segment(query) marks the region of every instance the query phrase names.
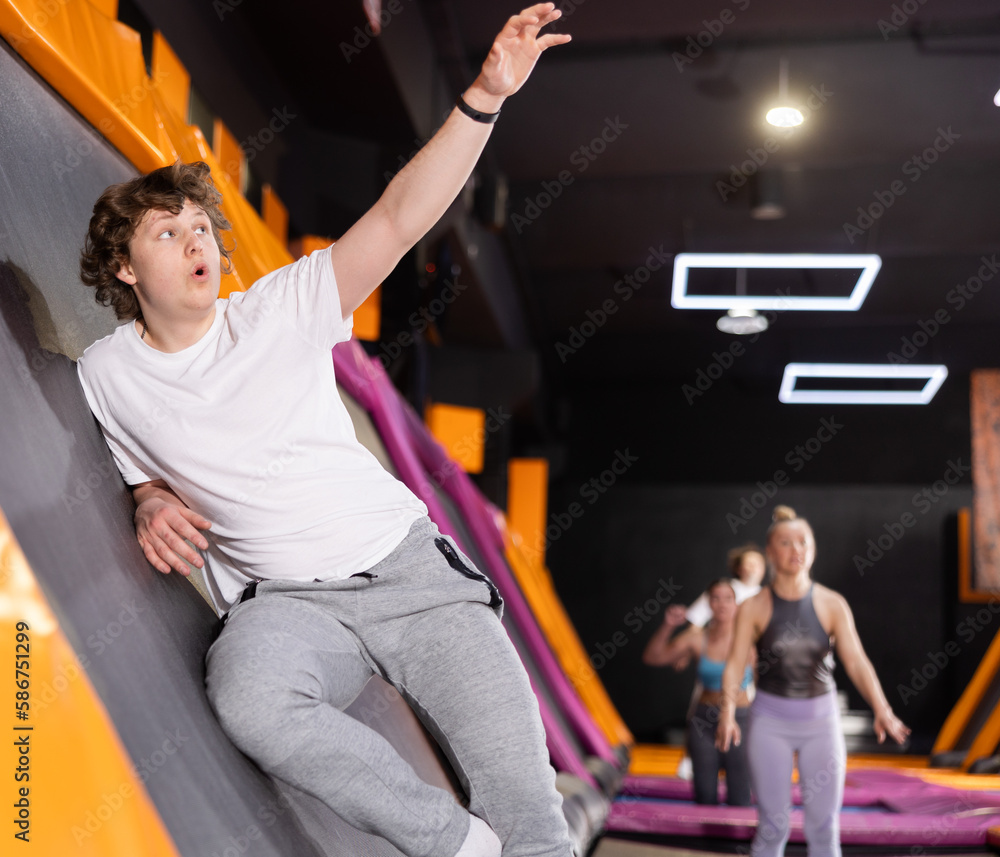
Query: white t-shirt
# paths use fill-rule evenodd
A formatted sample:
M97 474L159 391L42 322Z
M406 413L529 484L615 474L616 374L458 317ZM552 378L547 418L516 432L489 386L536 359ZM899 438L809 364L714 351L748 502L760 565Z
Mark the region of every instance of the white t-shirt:
M376 565L402 541L413 522L428 512L421 501L381 466L373 455L357 441L353 425L336 387L331 347L350 338L353 318L344 321L329 251L324 249L263 277L249 290L218 301L213 326L197 343L177 353L161 353L143 342L131 321L85 350L77 365L83 388L125 481L131 485L162 478L189 508L211 521L206 578L220 613L236 599L249 580L275 578L303 581L341 579Z
M708 593L704 592L689 606L685 614L687 621L696 626L703 627L712 619L712 613L709 603ZM748 585L735 578L731 580L736 599L736 603L740 604L753 595L760 591L761 585Z

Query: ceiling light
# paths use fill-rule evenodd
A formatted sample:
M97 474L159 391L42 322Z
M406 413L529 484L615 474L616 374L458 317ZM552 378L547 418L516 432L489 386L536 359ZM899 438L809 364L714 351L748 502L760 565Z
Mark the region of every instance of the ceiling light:
M783 403L833 404L928 404L949 374L945 365L888 364L844 364L790 363L785 367L778 398ZM926 379L926 384L919 390L905 391L895 390L795 389L795 381L800 377L821 378L870 378L894 380L905 379Z
M767 319L751 309L729 309L726 314L718 319L716 323L717 329L723 332L738 335L748 335L763 332L769 327Z
M1000 106L1000 90L998 90L994 97L993 101L996 106Z
M789 104L787 89L787 60L784 56L780 58L779 65L778 105L770 109L766 115L766 121L773 126L785 128L801 125L804 121L804 116L800 110Z
M854 311L862 305L881 266L880 256L872 254L745 254L723 253L681 253L675 256L671 297L671 306L680 309L728 309ZM687 293L689 269L709 269L861 269L856 283L848 297L824 296L796 296L772 293L768 295L700 295Z
M766 318L758 315L755 310L747 308L730 308L726 314L717 320L716 327L723 332L738 335L748 335L762 332L768 328L768 322ZM736 268L736 296L746 297L746 268Z
M800 125L804 122L804 116L797 108L790 106L781 106L770 109L767 113L765 118L768 123L774 126L783 128L794 127Z

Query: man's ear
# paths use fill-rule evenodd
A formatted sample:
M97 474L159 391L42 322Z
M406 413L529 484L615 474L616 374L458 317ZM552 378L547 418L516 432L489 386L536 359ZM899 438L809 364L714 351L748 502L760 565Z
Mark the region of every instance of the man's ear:
M115 274L116 278L130 286L135 286L137 283L137 278L129 260L120 260L118 269Z

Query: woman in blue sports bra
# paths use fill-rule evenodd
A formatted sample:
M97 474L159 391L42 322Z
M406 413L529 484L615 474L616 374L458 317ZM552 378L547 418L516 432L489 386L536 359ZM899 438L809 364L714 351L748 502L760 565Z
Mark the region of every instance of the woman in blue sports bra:
M671 639L675 630L685 623L685 607L677 604L668 608L663 622L644 650L643 659L648 666L672 666L681 671L693 660L697 661L698 676L702 689L688 723L688 752L692 762L695 801L701 804L718 804L718 782L720 770L725 770L728 805L748 806L751 802L749 772L744 748L738 745L723 753L715 747L724 666L732 641L737 609L735 592L731 580L724 578L711 583L707 591L712 618L704 628L692 625ZM753 678L752 666L747 661L736 705L736 721L744 724L749 702L748 690Z
M803 794L804 828L809 857L840 857L839 822L846 758L833 675L833 647L852 682L874 711L874 729L880 742L888 735L901 744L910 731L893 713L858 636L850 608L842 596L810 579L816 548L811 526L787 506L776 507L765 547L772 570L772 584L742 604L735 628L732 647L723 676L723 701L717 741L721 750L744 742L758 808L758 825L750 851L751 857L781 857L788 839L793 759L797 753L800 786ZM757 692L745 727L734 714L742 694L738 689L742 662L755 645L757 654Z

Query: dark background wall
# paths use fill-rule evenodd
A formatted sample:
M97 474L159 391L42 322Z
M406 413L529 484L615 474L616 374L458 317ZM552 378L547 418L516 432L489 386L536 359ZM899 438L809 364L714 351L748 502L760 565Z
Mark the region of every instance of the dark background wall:
M642 665L641 651L661 619L671 583L677 603L690 603L712 579L724 573L727 549L752 539L762 544L774 504L787 503L812 522L818 547L814 578L844 594L852 606L861 638L893 707L914 730L912 751L927 752L950 709L966 685L1000 623L987 607L985 624L974 617L984 606L958 602L956 511L972 502L967 379L950 379L935 402L925 407L786 406L777 414L754 410L735 383L712 390L689 407L673 388L657 400L642 396L626 382L606 387L605 396L575 395L568 420L570 441L567 458L550 491L547 557L560 593L614 701L639 740L662 740L668 729L682 726L694 676ZM851 709L865 709L865 704L838 667L838 686L848 689ZM938 669L947 642L956 643L961 653ZM926 683L914 679L913 670L935 675ZM575 502L582 511L576 518L566 513Z

